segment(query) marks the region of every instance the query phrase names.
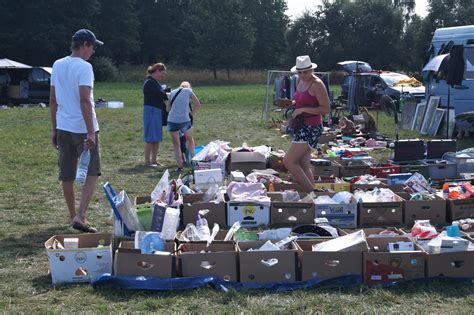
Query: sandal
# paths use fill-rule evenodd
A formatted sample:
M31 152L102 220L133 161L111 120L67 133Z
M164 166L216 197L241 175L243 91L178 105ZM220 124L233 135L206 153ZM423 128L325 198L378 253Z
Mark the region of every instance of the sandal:
M97 229L93 227L89 224L86 224L78 222L74 222L72 225L72 229L73 228L80 231L87 233L97 233L98 231Z

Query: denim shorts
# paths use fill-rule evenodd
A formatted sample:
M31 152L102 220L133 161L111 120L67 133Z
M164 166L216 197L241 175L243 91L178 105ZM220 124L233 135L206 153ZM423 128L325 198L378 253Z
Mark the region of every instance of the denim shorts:
M169 132L173 132L180 131L183 135L187 130L191 129L192 125L191 121L180 123L176 123L168 121L167 125L167 129Z
M322 125L310 126L306 125L302 128L294 131L293 136L293 143L308 143L308 144L311 148L316 149L317 147L318 142L321 136L323 130Z

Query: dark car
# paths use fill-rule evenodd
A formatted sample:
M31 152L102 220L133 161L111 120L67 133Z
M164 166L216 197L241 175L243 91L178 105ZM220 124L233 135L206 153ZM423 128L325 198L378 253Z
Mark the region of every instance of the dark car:
M357 77L361 79L365 97L367 101L367 105L372 105L378 103L382 95L388 95L398 103L402 92L406 92L410 93L419 101L424 98L425 92L425 86L415 87L406 85L404 86L395 86L395 84L401 80L407 80L411 79L407 75L399 73L386 71L373 71L371 67L368 63L361 61L344 61L338 63L345 72L350 73L345 78L341 86L341 95L342 99L347 100L349 92L350 83L352 79L353 72L357 72Z
M50 87L51 68L47 67L31 67L27 68L0 68L0 104L8 104L12 105L27 104L49 103Z

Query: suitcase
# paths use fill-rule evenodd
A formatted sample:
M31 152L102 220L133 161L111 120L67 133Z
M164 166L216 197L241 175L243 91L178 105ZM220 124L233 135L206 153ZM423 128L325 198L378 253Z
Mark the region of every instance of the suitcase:
M427 154L426 159L441 159L446 152L456 152L456 140L452 139L437 139L433 140L429 140L427 143Z
M424 144L423 140L415 139L408 139L406 140L398 140L394 142L394 156L393 161L409 161L420 160L424 159L424 155L425 151Z

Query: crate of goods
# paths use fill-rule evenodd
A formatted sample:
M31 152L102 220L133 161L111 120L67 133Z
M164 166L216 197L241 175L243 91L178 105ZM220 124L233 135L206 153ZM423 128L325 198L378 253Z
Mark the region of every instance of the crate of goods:
M438 197L434 195L432 200L411 200L411 195L407 193L400 192L396 194L400 196L404 199L403 202L404 224L408 226L412 226L416 220L430 220L430 223L434 225L446 225L446 200L442 198Z
M270 202L268 205L264 204L259 204L251 202L229 201L227 204L227 225L232 226L235 222L239 221L242 227L257 227L261 225L268 225L270 222Z
M358 205L355 199L352 197L349 203L316 203L318 198L315 199L315 218L326 218L330 225L343 228L357 227L357 209Z
M375 227L386 226L399 225L403 224L403 205L402 203L403 199L399 196L394 194L389 201L378 201L376 202L359 200L358 207L359 205L359 225L363 227ZM358 196L356 195L356 199L362 198L362 195ZM366 200L370 200L369 198Z
M453 178L457 177L457 166L455 162L439 159L429 159L422 161L422 162L428 165L428 177L432 179L440 179Z
M449 161L454 162L457 164L457 175L458 175L462 173L473 173L474 171L474 153L468 153L458 152L456 153L452 152L448 152L442 157L445 159Z
M392 164L376 164L370 166L370 175L372 175L379 178L387 178L389 174L396 174L400 173L400 166Z
M425 149L423 140L415 139L407 139L405 140L398 140L394 142L394 152L393 161L408 161L419 160L424 159Z
M340 165L341 163L341 168L340 173L341 177L352 177L364 175L370 173L370 167L365 161L361 160L357 160L351 159L353 160L341 160Z

